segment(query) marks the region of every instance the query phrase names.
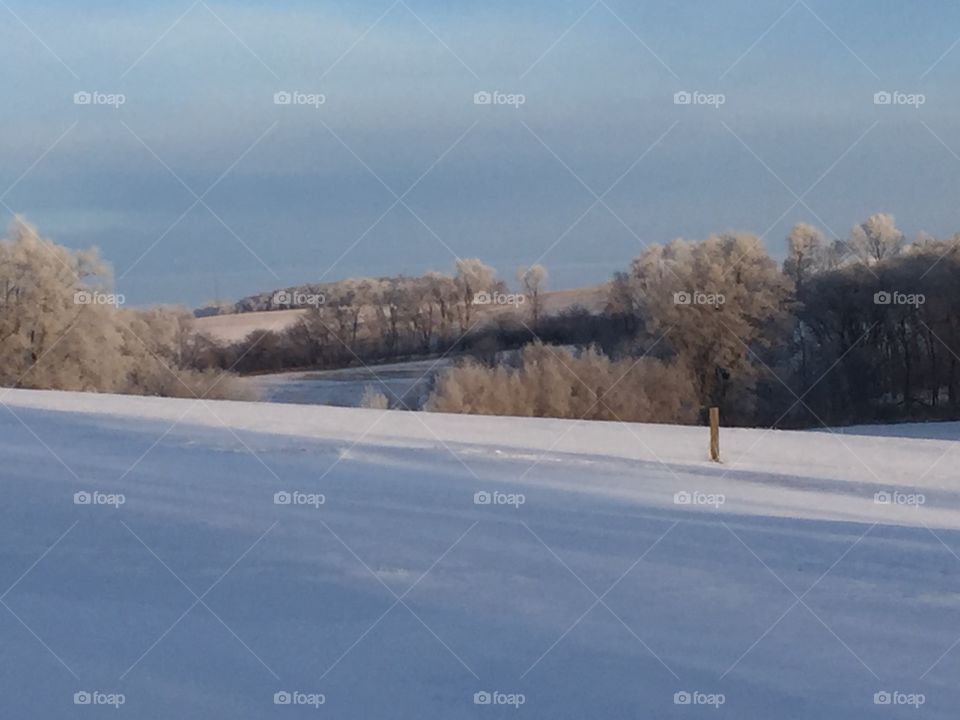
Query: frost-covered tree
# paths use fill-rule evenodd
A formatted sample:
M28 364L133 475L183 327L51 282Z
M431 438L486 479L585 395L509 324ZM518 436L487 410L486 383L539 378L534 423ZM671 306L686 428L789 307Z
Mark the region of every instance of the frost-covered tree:
M88 296L77 293L104 291L109 278L109 268L100 259L95 251L72 251L40 237L34 227L18 216L10 227L9 238L0 243L0 378L5 385L18 384L33 387L62 387L66 389L81 390L99 387L109 390L116 389L116 374L111 367L96 368L98 362L116 355L122 339L108 317L113 309L105 305L84 302Z
M724 405L730 389L737 389L731 396L744 400L751 398L750 392L762 370L755 356L776 344L781 337L784 306L789 284L756 236L745 234L713 235L702 242L676 240L665 246L651 246L633 261L631 271L633 287L642 321L650 335L664 337L663 341L690 370L702 403ZM750 407L728 407L736 413L747 413Z
M783 268L784 272L791 280L798 294L802 292L804 281L812 275L822 269L826 262L826 242L823 235L816 227L803 223L799 223L792 228L787 239L787 254Z
M546 287L548 279L548 271L541 264L535 264L529 267L521 267L518 271L517 276L527 300L534 329L538 327L543 307L543 300L542 295Z
M456 259L456 274L454 280L458 293L461 332L466 332L471 326L474 300L477 294L483 292L490 292L494 287L496 280L496 270L478 259Z
M111 268L100 259L96 251L75 251L41 238L34 227L18 216L9 230L9 238L0 241L0 385L10 387L185 396L236 397L248 395L233 379L220 373L194 371L186 366L195 334L190 327L193 318L188 312L157 308L144 311L122 310L108 300L111 294Z
M850 235L849 246L854 255L862 262L869 265L879 262L900 252L904 243L904 234L896 227L894 216L886 213L878 213L873 215L864 222L854 227Z

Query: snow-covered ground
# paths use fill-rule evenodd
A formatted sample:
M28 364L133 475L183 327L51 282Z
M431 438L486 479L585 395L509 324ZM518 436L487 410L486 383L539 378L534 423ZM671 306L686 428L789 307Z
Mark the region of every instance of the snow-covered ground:
M264 330L281 332L294 326L306 313L306 309L289 309L264 312L252 312L201 317L194 320L194 325L197 331L220 343L228 344L241 341L251 333Z
M371 387L397 403L402 401L406 408L420 408L425 401L437 373L450 366L452 362L449 358L433 359L323 371L291 372L267 374L241 378L241 382L250 386L262 401L281 403L332 405L343 407L359 407L367 387Z
M939 439L828 433L724 430L722 466L705 462L706 434L702 428L436 415L325 407L192 401L0 390L0 717L375 718L791 718L956 717L960 703L960 493L956 477L955 424L924 432ZM123 705L74 705L76 699Z

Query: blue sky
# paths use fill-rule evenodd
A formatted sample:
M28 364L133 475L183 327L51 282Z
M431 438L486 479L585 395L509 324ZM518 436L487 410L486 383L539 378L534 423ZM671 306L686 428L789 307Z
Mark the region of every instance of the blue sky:
M550 269L554 288L602 282L650 243L729 230L760 232L776 256L792 223L811 222L840 237L873 211L893 212L904 231L947 235L960 230L955 192L960 176L960 101L956 94L960 60L960 7L951 2L733 2L591 0L482 4L433 0L245 3L33 2L7 0L0 8L0 85L5 101L0 136L0 216L22 213L58 242L77 247L97 245L114 266L119 288L132 303L175 302L195 305L305 281L449 269L456 257L481 257L511 280L517 266L539 260ZM322 107L275 105L273 93L284 90L325 95ZM523 93L522 107L474 105L475 91ZM725 95L724 105L674 105L674 93L685 90ZM73 104L78 91L124 94L123 107ZM873 104L875 91L924 94L923 106Z

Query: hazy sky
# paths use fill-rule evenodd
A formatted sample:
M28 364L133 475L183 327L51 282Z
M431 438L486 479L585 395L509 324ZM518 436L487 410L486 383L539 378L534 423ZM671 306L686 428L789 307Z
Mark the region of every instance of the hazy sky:
M960 6L955 2L654 0L555 0L531 3L394 0L266 3L4 0L0 4L0 87L0 216L23 213L48 237L74 247L98 246L114 266L119 288L132 303L177 302L193 305L307 281L449 269L456 257L482 257L511 281L517 266L539 260L550 269L554 288L604 281L649 243L733 229L761 232L778 256L790 225L805 220L841 237L873 211L893 212L907 234L959 232L960 126ZM275 105L275 92L325 95L323 105ZM524 94L524 105L473 103L478 91ZM723 105L674 104L679 91L724 95ZM98 104L75 104L77 92L123 94L124 105ZM874 104L875 92L922 94L923 104Z

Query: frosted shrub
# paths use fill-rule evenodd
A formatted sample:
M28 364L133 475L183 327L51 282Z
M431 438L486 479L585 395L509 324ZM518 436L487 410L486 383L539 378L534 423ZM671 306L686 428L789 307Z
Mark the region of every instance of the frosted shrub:
M440 376L427 404L427 410L438 412L652 422L690 423L697 419L699 407L693 382L685 369L650 358L613 361L592 349L576 354L564 349L550 347L537 343L526 347L521 354L519 367L486 367L470 362L448 370Z
M360 401L360 407L370 409L385 410L389 408L389 402L387 396L369 384L365 388Z

